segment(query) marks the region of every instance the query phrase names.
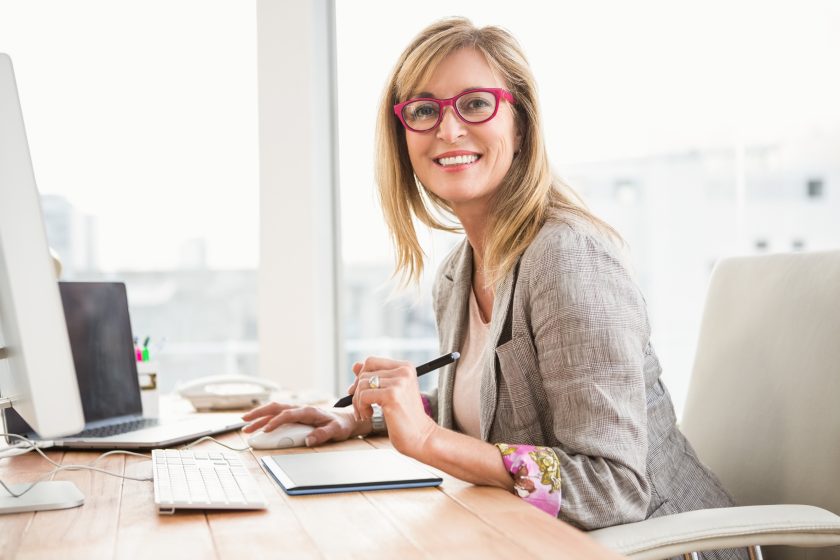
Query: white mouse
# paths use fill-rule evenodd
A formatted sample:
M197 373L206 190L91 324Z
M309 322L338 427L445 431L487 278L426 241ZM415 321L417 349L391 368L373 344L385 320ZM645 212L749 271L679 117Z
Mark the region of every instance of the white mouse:
M279 449L305 446L305 439L315 428L312 426L295 423L288 423L280 426L269 432L260 431L253 435L248 440L248 444L255 449Z

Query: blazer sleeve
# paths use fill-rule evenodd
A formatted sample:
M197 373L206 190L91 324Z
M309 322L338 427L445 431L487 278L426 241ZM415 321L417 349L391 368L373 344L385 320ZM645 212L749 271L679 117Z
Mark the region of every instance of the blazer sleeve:
M559 460L563 491L563 503L559 517L581 528L590 529L644 520L650 500L650 488L646 474L647 452L647 416L643 368L649 337L649 327L644 299L614 248L598 236L563 225L551 235L538 237L530 259L524 259L521 279L525 279L526 303L541 379L551 411L549 425L557 444L552 446Z

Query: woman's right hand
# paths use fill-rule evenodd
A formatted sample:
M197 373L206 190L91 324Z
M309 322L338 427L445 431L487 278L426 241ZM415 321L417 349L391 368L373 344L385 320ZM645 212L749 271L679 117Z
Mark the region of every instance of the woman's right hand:
M262 428L265 432L270 432L282 424L291 423L299 423L316 427L306 438L305 444L310 447L322 444L328 441L343 441L357 435L365 435L364 423L356 421L353 415L352 409L323 409L312 406L302 406L272 402L256 408L243 415L242 419L251 423L243 428L243 432L250 433Z

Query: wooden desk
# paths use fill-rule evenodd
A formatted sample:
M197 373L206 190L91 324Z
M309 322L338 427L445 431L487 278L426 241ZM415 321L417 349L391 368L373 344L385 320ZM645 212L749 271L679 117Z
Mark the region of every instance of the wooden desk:
M416 558L488 558L617 559L616 555L600 547L580 532L542 512L504 490L475 486L441 473L444 483L438 488L360 492L311 496L287 496L261 468L256 457L278 453L307 453L391 446L387 438L355 439L318 448L245 452L248 466L261 485L270 505L265 511L217 512L191 511L159 516L153 502L153 483L125 480L89 471L59 472L54 479L74 481L87 499L80 508L0 516L0 558L85 558L137 558L190 560L194 558L246 559L267 558L377 558L406 560ZM0 478L9 483L25 482L51 470L51 466L35 453L0 460ZM104 458L97 466L129 475L149 476L150 460L120 455ZM47 454L63 464L91 462L98 452L56 451ZM218 438L233 446L246 446L240 433L230 433ZM224 450L212 442L205 442L199 448Z

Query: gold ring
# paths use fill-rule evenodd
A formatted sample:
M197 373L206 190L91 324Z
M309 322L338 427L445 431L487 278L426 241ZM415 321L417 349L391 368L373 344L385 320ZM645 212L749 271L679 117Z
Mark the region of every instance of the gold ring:
M374 389L378 389L380 385L380 379L378 375L375 375L369 378L369 388Z

